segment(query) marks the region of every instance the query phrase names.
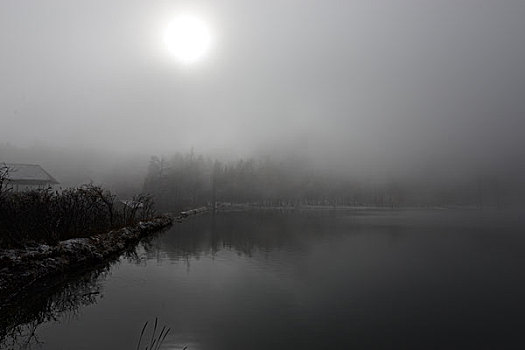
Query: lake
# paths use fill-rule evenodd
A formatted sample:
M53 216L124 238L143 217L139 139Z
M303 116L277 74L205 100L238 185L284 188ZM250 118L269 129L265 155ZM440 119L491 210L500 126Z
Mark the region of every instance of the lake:
M160 349L216 350L231 349L480 349L522 348L525 340L522 334L525 329L525 224L520 211L472 210L329 210L232 212L194 217L140 244L135 252L126 254L108 266L73 276L53 287L40 289L4 314L4 323L20 322L17 336L5 340L3 347L36 349L135 349L144 323L150 321L145 332L148 342L154 321L172 328Z

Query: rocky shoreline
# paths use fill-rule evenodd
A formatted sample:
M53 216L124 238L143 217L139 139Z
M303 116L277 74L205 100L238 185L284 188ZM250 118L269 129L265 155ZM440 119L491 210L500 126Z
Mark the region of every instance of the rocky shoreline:
M55 275L90 265L95 265L119 254L137 243L143 238L155 232L171 226L174 220L171 216L164 215L145 222L141 222L131 227L127 227L101 234L94 235L88 238L79 238L62 241L55 246L41 245L24 249L14 249L0 250L0 300L5 301L15 296L21 291L26 289L36 282Z

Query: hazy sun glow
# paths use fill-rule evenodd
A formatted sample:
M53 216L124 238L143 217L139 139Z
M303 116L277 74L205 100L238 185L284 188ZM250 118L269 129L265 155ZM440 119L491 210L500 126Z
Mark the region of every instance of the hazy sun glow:
M169 51L179 60L184 63L191 63L196 61L202 57L208 50L210 45L211 39L208 27L205 22L196 17L189 15L181 15L173 20L167 27L164 34L164 41Z

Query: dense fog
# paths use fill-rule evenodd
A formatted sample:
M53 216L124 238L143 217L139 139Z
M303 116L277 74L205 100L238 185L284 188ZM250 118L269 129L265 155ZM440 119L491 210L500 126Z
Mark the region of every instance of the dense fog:
M173 164L190 156L203 164L201 190L211 195L213 168L217 160L224 169L235 169L242 162L252 162L255 175L243 185L253 189L263 185L262 164L268 164L290 189L290 200L303 200L307 190L296 184L325 183L323 193L349 193L343 204L393 205L393 200L377 200L375 193L403 192L394 205L501 205L520 202L525 194L525 142L522 136L525 123L525 20L525 2L512 0L418 1L233 1L88 1L26 1L4 0L0 5L0 162L40 164L66 187L92 181L107 186L124 196L144 190L167 194L169 186L161 188L150 165L163 159L172 170L163 175L182 181ZM205 57L195 64L187 65L174 61L161 40L167 21L181 11L199 14L209 25L213 44ZM369 194L369 200L356 199L356 187ZM244 193L242 200L254 199Z

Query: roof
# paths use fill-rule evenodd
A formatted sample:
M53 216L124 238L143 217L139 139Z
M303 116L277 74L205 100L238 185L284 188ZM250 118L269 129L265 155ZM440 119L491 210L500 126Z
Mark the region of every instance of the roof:
M59 182L55 179L39 165L33 164L0 164L0 167L7 166L8 168L8 178L10 182L14 184L33 185L59 184L57 183Z

